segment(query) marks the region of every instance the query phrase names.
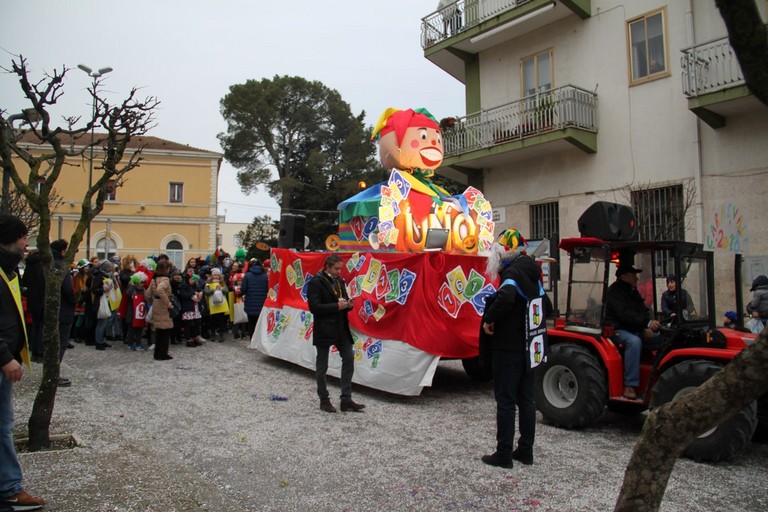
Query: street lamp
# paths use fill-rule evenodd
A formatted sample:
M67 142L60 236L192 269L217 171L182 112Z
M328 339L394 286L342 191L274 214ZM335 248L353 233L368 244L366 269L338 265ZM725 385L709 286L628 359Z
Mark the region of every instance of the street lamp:
M97 100L96 93L97 79L114 69L110 67L105 67L93 72L92 68L80 63L77 67L93 78L93 102L92 115L93 123L91 128L90 147L90 156L88 180L89 190L92 186L92 178L94 151L94 136L95 122L97 110ZM91 237L91 221L89 220L87 228L86 255L86 259L90 259ZM89 200L89 216L91 205Z

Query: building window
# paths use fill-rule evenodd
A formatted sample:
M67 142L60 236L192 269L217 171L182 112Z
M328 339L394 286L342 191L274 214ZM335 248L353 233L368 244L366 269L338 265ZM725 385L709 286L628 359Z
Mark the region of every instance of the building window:
M183 246L179 241L173 240L166 244L165 252L169 257L169 259L173 265L177 268L184 269L183 252Z
M115 242L110 238L105 237L96 242L96 255L101 261L110 259L117 254L117 247Z
M657 240L685 240L685 232L686 196L682 184L668 187L631 191L631 201L637 222L639 239L648 241ZM656 262L656 275L663 276L673 272L673 261L670 255L665 255Z
M183 183L170 183L170 188L169 201L172 203L183 203Z
M668 75L665 39L665 11L662 9L627 22L631 83L642 82L660 76Z
M544 92L552 89L553 83L553 50L550 49L521 59L521 65L522 89L524 97L532 96L538 93Z
M42 186L45 182L45 178L40 177L36 179L35 191L37 195L40 195L42 187Z
M116 199L116 180L112 179L111 178L108 182L107 189L107 193L105 199L108 201L115 201Z
M548 203L540 204L530 206L531 231L530 236L531 240L550 238L559 233L559 207L558 202L552 202Z

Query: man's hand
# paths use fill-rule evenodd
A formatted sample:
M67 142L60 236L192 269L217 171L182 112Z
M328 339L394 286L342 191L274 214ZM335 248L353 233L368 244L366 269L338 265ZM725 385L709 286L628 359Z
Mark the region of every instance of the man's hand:
M5 364L1 369L4 375L4 378L12 382L18 382L22 380L23 374L23 367L16 360L12 360Z
M648 327L651 331L656 332L660 330L661 326L660 322L659 322L655 320L651 320L648 324Z
M483 322L483 326L482 326L485 333L489 335L493 335L494 333L494 323L489 323Z

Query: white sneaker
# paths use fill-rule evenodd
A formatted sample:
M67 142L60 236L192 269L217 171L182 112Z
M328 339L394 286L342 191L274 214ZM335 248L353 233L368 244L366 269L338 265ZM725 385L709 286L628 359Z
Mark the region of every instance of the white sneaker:
M153 344L149 346L148 349L149 350L154 350L155 348L155 344Z
M198 338L200 342L209 342L209 340L201 336L198 337Z

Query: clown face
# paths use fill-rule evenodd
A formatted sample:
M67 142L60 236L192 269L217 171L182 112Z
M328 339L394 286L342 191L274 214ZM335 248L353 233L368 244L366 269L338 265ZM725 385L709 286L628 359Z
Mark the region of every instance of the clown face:
M408 127L404 134L402 142L398 147L396 132L389 132L381 137L379 150L380 160L384 167L390 169L394 168L407 171L413 171L419 169L426 172L427 177L433 175L433 171L439 167L443 159L443 146L442 137L439 129L430 127Z

